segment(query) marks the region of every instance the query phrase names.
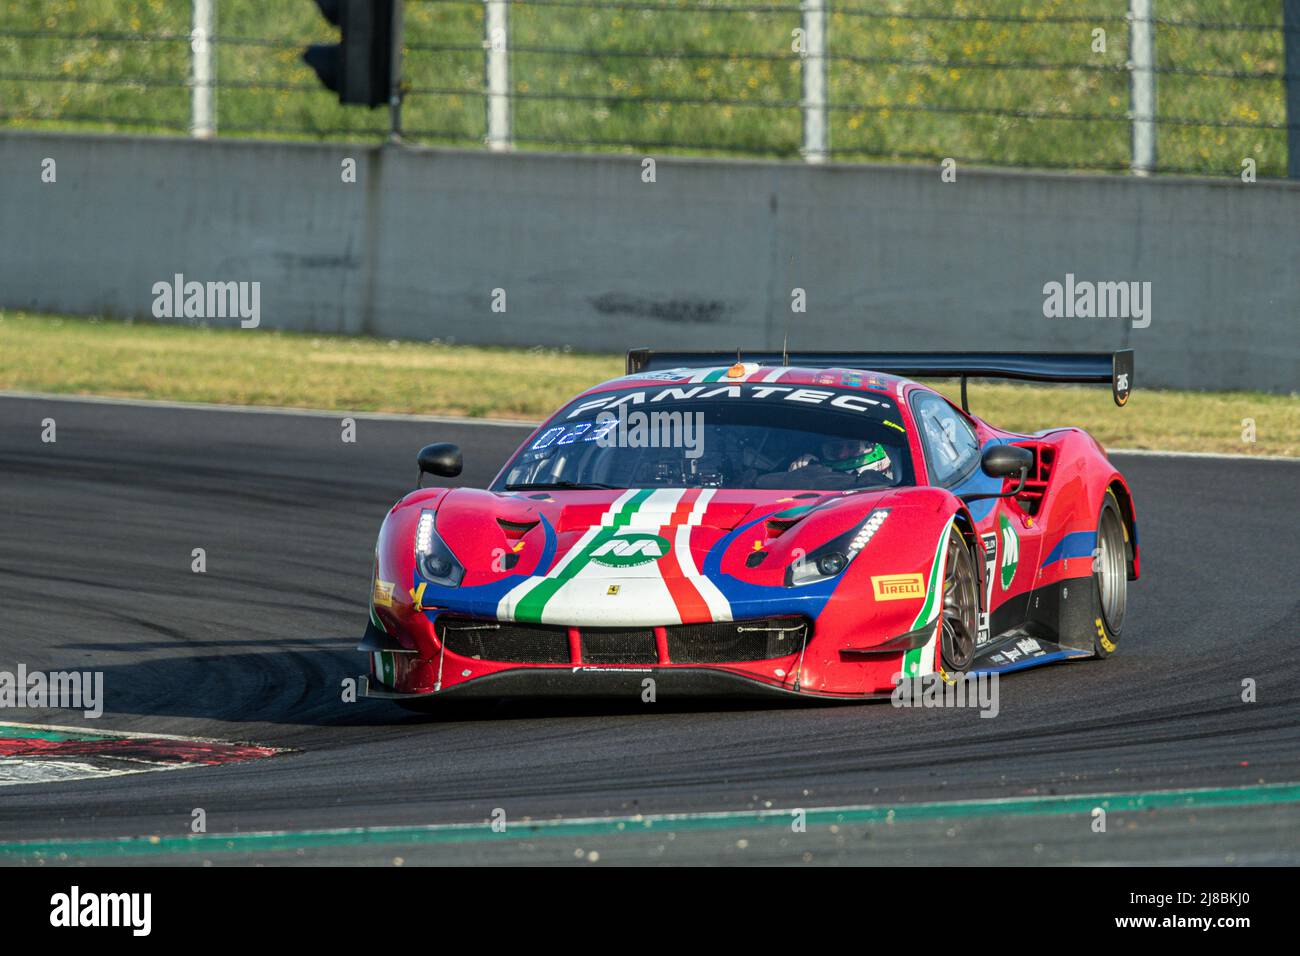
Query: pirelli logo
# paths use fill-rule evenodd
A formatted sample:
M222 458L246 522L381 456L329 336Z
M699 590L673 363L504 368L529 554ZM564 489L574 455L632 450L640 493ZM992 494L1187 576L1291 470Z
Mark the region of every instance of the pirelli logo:
M920 573L877 576L871 578L875 599L881 601L924 598L925 586L923 577Z

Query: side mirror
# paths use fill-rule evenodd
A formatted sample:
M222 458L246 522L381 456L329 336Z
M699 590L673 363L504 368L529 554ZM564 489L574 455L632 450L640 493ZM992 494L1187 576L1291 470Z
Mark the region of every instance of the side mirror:
M1034 455L1030 450L1020 446L1002 444L989 446L981 456L981 467L984 473L990 477L1003 479L1018 478L1017 488L1005 493L981 493L960 495L965 502L1002 498L1011 498L1019 494L1024 488L1028 474L1034 463Z
M1034 457L1030 450L1020 446L1005 444L991 445L982 455L981 466L986 475L996 478L1016 478L1033 467Z
M420 475L418 482L422 483L423 476L427 473L443 477L455 477L461 474L463 467L463 456L458 446L451 443L435 443L426 446L419 451L417 458Z

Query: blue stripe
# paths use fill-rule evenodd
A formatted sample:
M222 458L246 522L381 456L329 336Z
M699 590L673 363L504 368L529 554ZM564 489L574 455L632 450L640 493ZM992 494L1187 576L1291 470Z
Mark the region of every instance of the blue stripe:
M844 578L844 573L822 581L798 587L760 585L737 578L721 570L722 559L733 542L750 529L769 519L770 515L766 514L738 526L718 540L707 553L701 569L703 576L713 582L730 605L733 619L787 613L804 614L816 621L831 595Z
M428 581L424 597L425 602L447 609L488 618L495 618L500 600L507 592L529 577L544 576L555 556L558 546L558 536L555 528L544 515L538 515L544 534L542 554L531 572L514 572L482 585L450 588ZM413 573L413 587L418 588L423 579L417 567Z
M981 467L977 468L958 485L950 489L954 495L981 493L1001 493L1004 483L1002 478L994 478L985 474ZM981 523L991 515L998 503L998 499L982 499L966 504L975 522ZM1010 438L1001 439L995 438L984 443L981 449L981 455L991 447L998 445L1011 444L1014 440Z
M1078 651L1059 651L1038 657L1030 658L1001 665L980 666L968 673L994 673L1003 674L1030 668L1040 665L1075 658L1092 656L1086 652Z
M1043 561L1039 568L1045 568L1051 564L1062 560L1083 557L1091 557L1096 545L1096 531L1080 531L1064 535Z

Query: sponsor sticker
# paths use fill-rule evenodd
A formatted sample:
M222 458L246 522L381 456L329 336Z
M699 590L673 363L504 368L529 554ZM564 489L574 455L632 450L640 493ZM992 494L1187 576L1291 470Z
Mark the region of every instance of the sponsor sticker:
M374 582L373 595L373 602L376 607L391 608L393 596L395 584L390 582L385 582L376 578Z
M999 515L999 526L1002 545L1000 561L1000 580L1001 586L1004 591L1009 588L1013 580L1017 569L1019 556L1019 538L1014 528L1004 515Z
M635 533L618 536L601 544L592 552L591 559L594 563L608 567L621 568L637 566L656 561L668 553L670 546L668 540L656 534L646 533Z
M924 576L919 573L876 576L871 578L875 599L881 601L924 598L925 593Z

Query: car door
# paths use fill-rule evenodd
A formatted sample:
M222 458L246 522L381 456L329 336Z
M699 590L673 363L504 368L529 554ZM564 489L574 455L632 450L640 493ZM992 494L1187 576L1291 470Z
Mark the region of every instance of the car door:
M1013 498L973 500L967 504L985 549L985 579L977 646L985 645L994 636L1023 624L1035 584L1042 545L1042 528ZM985 475L979 465L983 448L1005 439L989 436L982 442L978 426L937 393L918 390L910 402L925 456L929 483L950 490L956 495L1000 492L1003 481Z

